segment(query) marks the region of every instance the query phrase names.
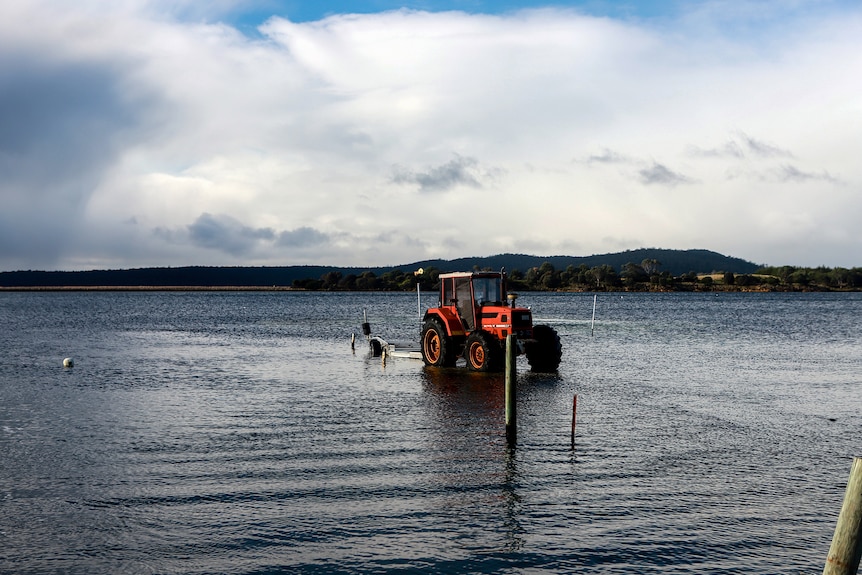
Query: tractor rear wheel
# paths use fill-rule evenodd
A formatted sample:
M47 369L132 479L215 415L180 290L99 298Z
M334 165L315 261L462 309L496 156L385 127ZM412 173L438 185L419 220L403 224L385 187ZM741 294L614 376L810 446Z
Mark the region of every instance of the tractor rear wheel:
M425 321L423 327L421 341L422 345L421 349L423 360L426 365L442 367L449 367L455 364L455 354L451 338L447 335L443 326L437 319L430 319Z
M549 326L545 325L537 325L533 327L533 341L528 343L525 350L528 362L533 372L548 373L556 372L561 361L562 353L562 348L559 336L555 330Z
M503 360L504 358L500 344L492 336L485 332L479 331L471 334L466 341L464 354L467 361L467 365L471 370L485 372L493 372L500 371L503 367Z

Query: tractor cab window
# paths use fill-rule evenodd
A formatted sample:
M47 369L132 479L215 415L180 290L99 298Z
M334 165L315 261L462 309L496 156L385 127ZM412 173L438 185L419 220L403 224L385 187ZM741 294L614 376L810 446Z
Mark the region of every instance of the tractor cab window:
M455 296L453 288L453 282L452 278L442 279L442 298L441 305L446 306L453 305L455 300Z
M477 305L501 305L501 282L500 278L489 277L485 278L480 278L473 279L474 291L474 297Z
M454 278L455 296L457 300L457 309L466 328L471 331L474 329L475 322L474 317L474 312L472 295L470 289L471 282L469 277L458 278Z

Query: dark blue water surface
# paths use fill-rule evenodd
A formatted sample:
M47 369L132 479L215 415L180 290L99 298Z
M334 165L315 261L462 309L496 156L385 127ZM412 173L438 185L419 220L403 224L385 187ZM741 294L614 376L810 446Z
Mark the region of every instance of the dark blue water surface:
M593 294L522 294L520 302L558 330L565 347L558 375L533 375L519 358L518 447L505 447L503 376L425 368L419 360L369 358L360 328L364 308L375 333L399 343L418 340L417 294L102 292L98 293L0 293L0 572L21 574L216 573L734 573L761 574L821 572L853 459L862 449L862 294L599 294L592 328ZM569 449L573 394L579 395L576 450ZM422 308L435 302L434 294L422 294ZM75 358L74 369L63 368L63 357Z

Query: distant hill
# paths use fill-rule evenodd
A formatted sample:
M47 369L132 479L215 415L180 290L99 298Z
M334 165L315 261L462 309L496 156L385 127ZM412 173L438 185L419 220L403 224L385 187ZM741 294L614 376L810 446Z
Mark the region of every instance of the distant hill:
M737 258L729 257L712 251L702 250L639 249L615 253L587 256L535 256L520 254L504 254L486 257L466 258L451 260L426 260L400 267L407 272L420 268L435 267L444 271L468 271L476 267L480 269L489 268L495 270L505 267L509 271L516 270L525 271L548 262L558 270L564 270L569 264L576 268L583 264L590 268L603 265L609 265L619 272L626 263L639 263L651 258L660 262L659 270L670 272L674 277L690 272L703 274L718 272L731 272L737 274L751 274L762 266Z
M753 263L706 250L639 249L616 253L582 257L572 256L535 256L520 254L504 254L486 257L462 258L451 260L426 260L397 266L374 267L298 266L264 267L207 267L201 266L80 271L26 271L0 272L0 287L60 287L69 286L92 287L137 286L162 287L178 286L195 287L240 287L291 286L295 280L318 279L325 274L334 271L346 276L370 271L379 276L394 269L409 272L422 268L434 267L441 271L468 271L474 269L499 269L504 267L509 271L519 270L523 272L548 262L556 269L563 270L570 265L576 268L583 264L590 268L607 264L619 272L626 263L640 263L646 259L655 259L661 263L659 269L677 276L690 272L700 273L731 272L738 274L749 274L761 267Z

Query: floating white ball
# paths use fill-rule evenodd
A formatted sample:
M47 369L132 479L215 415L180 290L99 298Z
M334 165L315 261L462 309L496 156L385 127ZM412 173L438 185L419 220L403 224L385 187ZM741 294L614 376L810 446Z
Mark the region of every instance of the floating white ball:
M68 357L63 360L63 366L67 368L70 368L74 366L74 362L72 358Z

